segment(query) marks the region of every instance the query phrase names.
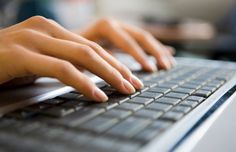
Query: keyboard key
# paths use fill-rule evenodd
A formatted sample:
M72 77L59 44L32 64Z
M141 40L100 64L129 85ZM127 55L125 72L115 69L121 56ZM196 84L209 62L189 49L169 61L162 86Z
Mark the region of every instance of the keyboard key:
M147 105L154 101L154 99L143 97L135 97L127 101L128 102L140 104Z
M152 122L151 121L147 119L135 118L136 117L131 117L127 119L110 129L107 133L112 135L126 137L126 138L130 138L137 134L139 132L143 129L148 125Z
M100 137L96 139L89 143L86 147L87 148L89 148L85 150L91 152L95 150L95 151L108 152L113 151L126 152L130 152L137 151L141 145L139 145L141 144L133 141L121 140L120 140L112 138L104 137Z
M42 110L47 109L51 107L52 107L52 105L41 102L42 103L38 103L34 105L28 106L24 108L25 110L34 112L38 112Z
M210 96L211 95L211 91L203 90L197 90L194 94L194 95L204 97L206 98Z
M127 110L136 111L142 108L144 106L140 104L130 103L124 103L120 105L115 108L123 109Z
M202 86L200 85L191 84L183 83L185 84L179 86L182 88L186 88L193 89L198 89Z
M136 91L138 92L132 93L134 94L129 95L129 98L133 98L140 94L140 92Z
M119 103L110 100L110 101L105 102L101 103L93 103L89 105L92 106L96 108L103 108L107 110L111 109L119 105L117 104Z
M143 81L144 87L148 87L151 88L156 86L157 84L157 83L150 81Z
M216 87L204 86L200 89L203 90L205 90L213 92L215 92L217 88Z
M183 88L180 87L173 89L173 92L183 93L191 95L191 94L195 92L195 90L193 89Z
M179 93L171 92L167 94L166 93L166 97L175 98L183 100L184 99L189 96L188 95L188 94Z
M173 89L177 87L178 85L177 84L167 83L163 83L156 86L159 86L157 87L164 88Z
M191 108L187 106L183 106L179 105L175 107L170 111L181 112L185 114L188 113L191 109Z
M63 107L56 106L52 107L48 109L40 111L40 114L46 115L54 117L61 117L65 116L74 112L74 109L73 108L69 108Z
M118 119L104 117L98 116L100 117L97 117L79 126L78 127L83 129L93 131L99 133L106 131L108 129L114 125L118 122Z
M81 102L77 100L70 100L66 101L64 103L60 104L60 106L64 107L75 108L73 109L77 110L83 107L89 103L85 102L87 103L83 102Z
M125 118L131 115L133 113L130 111L119 109L114 109L116 108L112 109L104 113L102 116L107 117L112 117L116 118L121 119Z
M162 96L164 94L159 93L149 92L147 91L139 95L139 97L151 98L156 99Z
M104 112L106 111L104 109L96 108L82 108L77 111L76 111L69 115L61 118L62 119L54 120L50 120L52 121L56 124L61 124L67 126L73 127L74 126L78 126L80 124L84 123L84 122L89 120L95 117Z
M43 103L55 105L65 102L61 99L53 98L55 99L49 99L42 102Z
M148 127L149 128L146 128L135 136L134 139L142 142L146 143L150 141L156 137L157 135L161 134L161 130Z
M174 105L178 104L181 100L180 99L176 99L167 97L163 97L161 98L160 98L154 101L155 102L161 103Z
M25 119L30 118L36 115L38 113L34 112L25 110L16 110L18 111L14 111L7 114L4 116L6 117L20 119Z
M138 92L142 93L146 91L149 90L149 87L145 87L145 86L141 89L136 91L140 91Z
M151 104L147 106L147 108L160 111L164 111L165 112L171 109L172 107L172 105L165 104L159 103L151 103Z
M192 108L196 107L198 104L198 102L196 101L189 100L185 100L181 102L180 105L184 106L188 106Z
M157 120L153 122L149 127L151 127L151 128L163 131L173 124L173 122L172 121L164 120Z
M121 93L116 92L114 93L113 94L109 96L109 98L107 102L118 103L120 104L125 102L130 99L128 95L121 94Z
M205 98L197 96L190 96L185 99L187 100L196 101L200 103L201 102L205 100Z
M148 109L142 109L138 111L134 114L136 115L134 116L141 117L152 119L156 119L160 117L160 116L164 113L160 111L156 111Z
M170 111L166 113L160 118L174 121L176 121L182 118L184 114L179 112Z
M83 96L81 94L71 93L67 93L62 95L61 95L57 97L58 99L69 100L77 100L81 97Z
M150 92L155 92L165 94L171 91L172 90L168 88L164 88L154 87L148 90Z

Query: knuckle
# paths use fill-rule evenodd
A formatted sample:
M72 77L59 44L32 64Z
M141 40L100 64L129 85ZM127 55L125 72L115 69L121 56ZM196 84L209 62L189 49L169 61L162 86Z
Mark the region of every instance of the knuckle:
M87 59L93 57L94 56L94 52L92 48L88 46L84 45L82 46L81 46L77 49L81 50L79 52L81 56Z
M125 65L121 64L119 64L119 67L118 67L122 74L126 76L127 77L131 76L132 74L132 73Z
M115 21L112 19L108 17L105 17L99 20L100 25L104 27L105 25L105 27L114 25Z
M109 70L109 75L114 76L112 77L116 78L116 83L120 85L124 84L123 83L123 78L120 73L120 71L119 73L116 69L112 68L113 69Z
M53 24L54 26L54 23L48 19L42 16L36 16L29 18L26 22L26 26L34 28L35 27L40 27L44 28L43 27L47 28L52 26Z
M44 18L46 17L40 16L35 16L31 17L28 21L34 23L40 23L49 22L48 19Z
M89 78L83 75L81 78L82 82L83 82L85 83L81 83L81 90L86 90L86 92L88 92L92 93L94 89L95 85L93 84Z
M141 39L144 40L150 40L152 38L152 34L146 31L143 31L141 34Z
M30 29L26 29L28 28L24 29L20 31L19 30L19 35L26 37L29 37L33 35L34 34L34 30Z
M59 76L64 75L70 74L71 70L73 67L71 63L67 61L57 61L53 64L55 65L53 66L55 69L56 74L61 75Z

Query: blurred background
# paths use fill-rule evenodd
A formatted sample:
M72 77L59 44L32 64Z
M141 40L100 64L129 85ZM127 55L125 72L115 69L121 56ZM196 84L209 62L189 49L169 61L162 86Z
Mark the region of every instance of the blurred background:
M164 43L172 46L176 48L176 56L181 56L236 61L236 0L0 0L0 27L6 27L24 20L35 15L41 15L55 20L67 28L72 30L81 28L101 17L107 16L111 17L140 26L151 32L157 39Z

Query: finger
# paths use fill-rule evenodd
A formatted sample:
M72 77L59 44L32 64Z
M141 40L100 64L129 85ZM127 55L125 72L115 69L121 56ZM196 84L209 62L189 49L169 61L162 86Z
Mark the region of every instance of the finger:
M91 80L80 72L70 63L66 61L62 60L56 58L38 54L34 53L29 53L27 58L28 59L24 61L24 67L29 73L34 74L39 76L50 77L56 78L65 84L73 87L86 96L94 100L95 101L105 101L108 99L106 95L98 88L96 86Z
M170 46L165 46L169 52L171 54L169 55L174 55L175 53L175 48Z
M85 45L76 43L75 42L58 39L53 38L48 36L37 33L36 34L37 40L31 41L41 52L42 53L47 55L56 57L71 62L84 68L104 79L106 82L110 84L121 92L127 94L133 93L135 90L131 84L126 80L125 80L119 72L104 60L89 47Z
M134 57L141 65L145 70L151 71L155 71L156 69L156 67L147 61L147 56L143 50L133 38L123 30L119 27L119 25L114 22L109 21L109 22L104 21L104 24L102 24L98 25L103 27L99 27L97 28L103 29L100 34L104 37L105 37L111 41L120 48L128 53Z
M123 28L132 36L145 48L147 52L153 55L156 59L161 67L162 68L168 69L173 65L172 60L173 57L167 53L168 49L166 49L166 47L159 42L150 34L146 32L139 28L124 24L121 24L122 28Z
M101 57L113 67L121 73L123 77L127 80L137 89L141 89L143 86L142 82L135 76L133 75L129 69L112 56L101 47L97 44L88 40L73 33L65 29L59 25L59 24L52 20L50 20L51 24L47 27L51 27L50 29L51 35L57 38L71 41L82 44L84 44L90 47Z

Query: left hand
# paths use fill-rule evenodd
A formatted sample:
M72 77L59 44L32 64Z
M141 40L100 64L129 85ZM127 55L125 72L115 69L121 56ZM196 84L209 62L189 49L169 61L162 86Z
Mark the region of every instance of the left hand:
M156 66L148 62L146 53L150 54L154 56L160 68L167 69L171 68L175 63L174 57L172 57L174 50L170 47L162 44L154 38L151 34L144 30L137 27L125 24L120 22L113 19L103 18L91 25L82 30L79 34L84 37L90 40L94 41L98 41L105 38L113 43L119 48L126 52L132 56L133 56L135 60L139 62L144 70L149 71L155 71L157 70Z

